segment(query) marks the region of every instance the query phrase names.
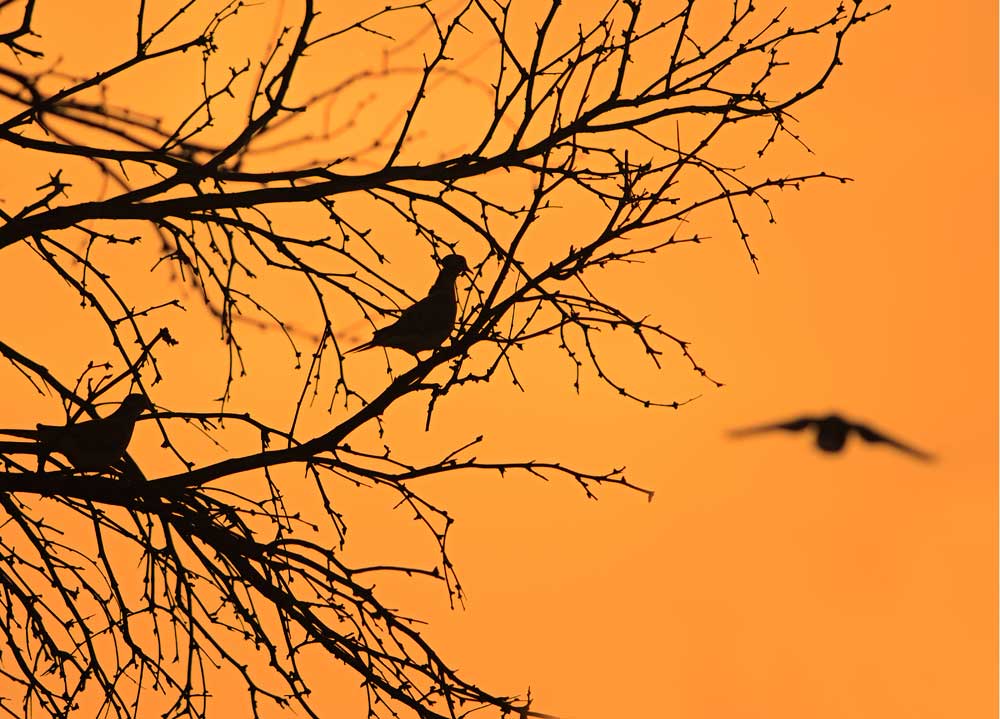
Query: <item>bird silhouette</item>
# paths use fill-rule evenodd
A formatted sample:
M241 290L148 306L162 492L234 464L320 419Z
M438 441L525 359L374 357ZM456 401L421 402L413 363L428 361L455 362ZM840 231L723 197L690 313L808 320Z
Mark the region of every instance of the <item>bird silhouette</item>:
M468 265L464 256L453 254L442 258L440 271L427 296L404 310L393 324L376 330L371 341L349 350L345 354L361 351L380 346L401 349L415 356L420 351L435 349L445 341L453 329L457 312L457 305L455 283L459 275L468 271Z
M136 421L143 411L154 409L152 404L143 394L129 394L115 411L106 417L58 426L39 424L33 433L41 447L39 453L39 472L51 453L59 453L65 456L75 469L86 471L105 471L118 464L124 454L131 439Z
M815 417L805 416L782 422L744 428L731 431L729 436L740 437L776 430L799 431L812 427L817 428L816 444L819 449L826 452L834 453L842 451L850 434L855 433L867 442L887 444L916 458L927 461L932 460L932 455L895 439L864 424L851 422L836 414L832 414L824 417Z

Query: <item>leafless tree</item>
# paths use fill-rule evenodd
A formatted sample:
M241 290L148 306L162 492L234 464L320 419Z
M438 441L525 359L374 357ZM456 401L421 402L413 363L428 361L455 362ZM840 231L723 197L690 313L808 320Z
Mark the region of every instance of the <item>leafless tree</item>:
M793 109L825 86L857 25L889 8L863 2L808 2L787 8L745 0L431 1L381 4L301 0L132 0L75 8L43 0L0 0L0 156L4 165L0 234L3 283L33 272L58 278L97 321L86 342L92 360L66 376L59 356L35 356L0 339L11 385L20 377L64 406L67 422L103 415L130 390L155 400L161 453L126 458L123 467L81 473L56 457L38 468L39 445L25 440L1 443L0 506L0 707L12 716L209 716L211 684L223 675L243 681L252 715L327 715L314 693L333 660L360 677L371 716L459 717L485 708L497 715L532 716L530 696L499 696L455 672L405 615L382 604L372 581L386 574L429 577L458 602L463 592L446 547L453 516L415 489L417 479L449 473L520 472L578 484L589 498L604 484L647 493L618 471L584 471L564 462L478 458L477 440L459 441L436 462L415 461L383 445L389 407L412 394L423 401L420 422L394 429L432 438L440 402L500 377L517 385L521 365L548 352L564 355L573 386L590 377L643 406L677 407L689 398L663 398L619 379L606 360L609 342L632 351L634 360L709 377L684 341L649 317L628 314L595 277L706 239L737 242L756 268L749 230L772 221L771 200L782 190L833 177L820 171L787 175L766 164L779 145L809 151L794 128ZM418 298L438 259L455 251L470 260L470 281L460 283L460 315L450 341L415 359L391 349L345 358L343 352ZM427 530L439 550L424 567L349 563L344 555L347 520L339 497L349 487L380 487ZM291 420L279 427L239 408L266 381L245 375L247 337L267 334L287 342L301 390L285 399ZM223 389L193 408L171 398L168 364L183 356ZM65 33L87 11L129 18L128 33L90 28L80 51L70 52ZM221 456L201 440L238 432L256 438L254 448ZM589 231L569 238L558 230L567 213L593 218ZM306 432L303 415L321 406L326 429ZM190 326L220 327L219 344L210 348ZM24 286L25 303L3 313L31 314L38 305ZM388 379L373 383L371 364L390 367ZM89 57L115 58L100 66L70 64Z

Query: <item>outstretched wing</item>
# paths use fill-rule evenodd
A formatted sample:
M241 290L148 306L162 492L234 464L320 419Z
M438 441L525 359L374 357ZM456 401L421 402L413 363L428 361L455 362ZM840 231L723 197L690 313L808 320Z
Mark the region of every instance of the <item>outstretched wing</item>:
M802 417L791 420L731 430L728 434L733 437L739 437L771 431L777 430L796 431L801 431L809 426L817 423L817 419L810 417Z
M879 432L871 427L861 424L855 424L854 427L858 434L866 441L872 443L885 443L924 461L930 461L934 459L933 455L906 444L900 441Z

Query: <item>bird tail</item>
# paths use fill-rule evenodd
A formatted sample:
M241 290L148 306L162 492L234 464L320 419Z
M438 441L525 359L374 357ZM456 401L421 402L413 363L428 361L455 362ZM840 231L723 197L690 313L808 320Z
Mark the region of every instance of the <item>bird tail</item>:
M373 340L351 349L344 352L344 356L345 355L366 350L370 349L377 346Z
M729 437L736 438L740 438L767 431L773 427L764 427L756 426L754 427L745 427L730 429L727 433Z
M38 430L24 429L0 429L0 435L7 436L31 439L40 439L40 433Z
M0 441L0 454L33 454L37 455L41 451L41 445L35 442Z

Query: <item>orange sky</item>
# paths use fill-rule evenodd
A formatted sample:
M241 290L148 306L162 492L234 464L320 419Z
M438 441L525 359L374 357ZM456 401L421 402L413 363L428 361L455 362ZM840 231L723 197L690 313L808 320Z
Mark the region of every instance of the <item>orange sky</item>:
M449 396L430 436L389 425L398 449L419 453L486 433L482 456L568 460L590 470L626 464L630 479L657 492L651 504L638 494L604 489L593 503L572 485L514 476L435 479L425 488L458 520L449 544L469 596L465 611L449 611L444 591L415 583L385 585L387 603L430 622L424 633L465 676L496 692L518 693L530 686L538 709L574 719L622 717L867 719L995 716L997 712L997 7L965 0L951 4L905 2L852 33L842 66L824 91L793 112L814 156L796 155L798 162L855 178L853 184L819 183L773 198L779 224L752 228L762 273L755 275L737 238L723 236L673 252L614 281L626 306L653 312L673 332L692 341L697 358L726 386L716 391L676 363L648 387L667 400L703 395L678 411L637 409L591 382L575 396L563 361L522 361L525 395L500 381ZM805 436L785 435L735 442L723 436L730 427L833 409L871 422L940 456L927 466L884 448L852 445L842 456L819 456ZM203 322L165 363L174 373L164 397L214 398L219 384L200 372L199 348L218 332ZM286 355L274 353L272 362L258 361L235 399L282 418L290 405L286 395L259 387L296 386ZM0 306L15 306L29 285L57 309L67 296L27 273L30 257L7 250L0 265ZM45 323L29 313L0 320L1 335L13 345L45 349L54 321L78 328L83 317L53 309ZM0 385L9 391L3 426L57 419L56 403L40 400L5 366ZM398 551L404 535L356 520L351 549L361 555ZM0 183L5 209L23 192L8 174ZM80 367L70 350L54 363L70 378ZM141 426L137 441L153 453L158 442L151 427ZM371 355L373 384L381 381L382 360ZM426 272L406 284L413 294L425 288Z

